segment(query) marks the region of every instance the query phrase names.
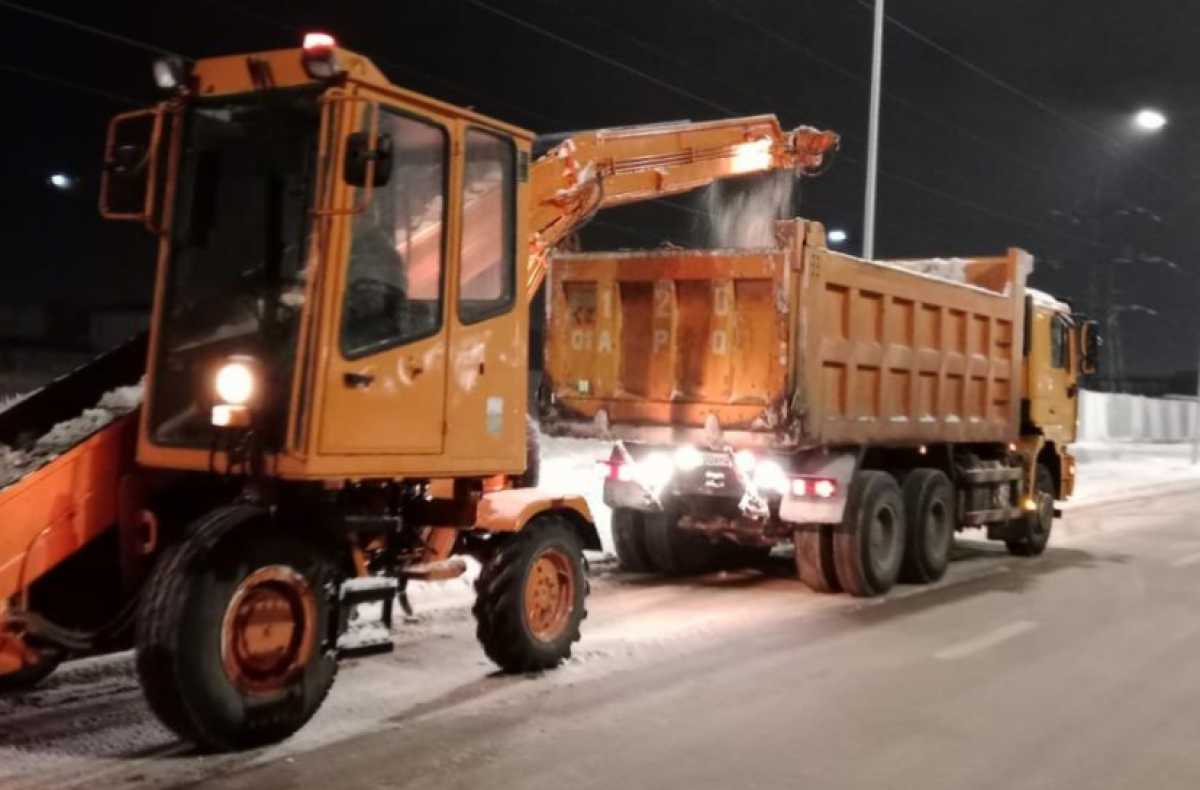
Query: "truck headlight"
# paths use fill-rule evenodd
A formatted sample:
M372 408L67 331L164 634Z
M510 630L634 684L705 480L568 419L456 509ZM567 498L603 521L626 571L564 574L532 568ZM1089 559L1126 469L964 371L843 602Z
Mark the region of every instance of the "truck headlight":
M767 491L780 494L785 493L789 487L789 480L783 468L778 462L771 460L764 460L758 464L754 470L753 479L755 487L761 491Z
M670 482L674 474L675 468L671 456L664 452L653 452L638 462L636 475L639 482L645 487L657 493L662 491Z
M218 369L215 378L215 390L220 400L227 404L240 406L248 403L254 395L257 387L255 369L253 363L247 359L231 358Z
M704 464L704 459L703 454L695 447L691 445L683 445L676 450L674 456L674 462L677 468L685 472L694 471Z

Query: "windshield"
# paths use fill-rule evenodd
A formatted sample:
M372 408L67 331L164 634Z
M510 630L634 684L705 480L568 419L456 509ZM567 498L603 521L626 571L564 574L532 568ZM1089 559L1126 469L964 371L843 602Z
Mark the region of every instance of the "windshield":
M212 436L209 424L213 370L231 354L248 354L258 359L264 372L262 414L266 439L276 447L281 436L293 365L300 310L303 303L309 227L308 215L314 182L318 108L314 93L263 94L235 102L193 105L187 112L159 346L159 362L151 413L153 439L162 444L208 446Z

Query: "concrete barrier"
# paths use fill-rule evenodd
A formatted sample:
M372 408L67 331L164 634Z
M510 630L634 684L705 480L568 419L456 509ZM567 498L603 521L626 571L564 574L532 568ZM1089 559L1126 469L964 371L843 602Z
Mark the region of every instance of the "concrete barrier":
M1078 441L1114 441L1175 442L1190 441L1196 428L1197 404L1194 398L1152 398L1127 394L1080 391Z

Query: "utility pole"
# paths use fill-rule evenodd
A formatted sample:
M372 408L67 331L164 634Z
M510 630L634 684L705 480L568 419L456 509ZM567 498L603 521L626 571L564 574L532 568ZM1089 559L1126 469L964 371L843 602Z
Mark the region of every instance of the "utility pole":
M878 158L878 147L881 94L883 43L883 34L885 22L884 0L875 0L874 26L867 157L863 244L863 257L870 259L874 257L874 246L877 182Z

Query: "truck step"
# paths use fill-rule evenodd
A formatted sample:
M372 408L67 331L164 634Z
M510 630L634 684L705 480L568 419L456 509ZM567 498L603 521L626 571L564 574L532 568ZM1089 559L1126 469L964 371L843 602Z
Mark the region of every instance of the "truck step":
M391 652L394 648L391 629L392 625L394 602L400 588L399 580L394 577L370 576L349 579L342 583L339 593L339 623L352 624L338 637L337 654L339 659L361 657ZM365 608L373 604L379 604L379 616L375 621L351 620L352 613L361 616L365 613Z

